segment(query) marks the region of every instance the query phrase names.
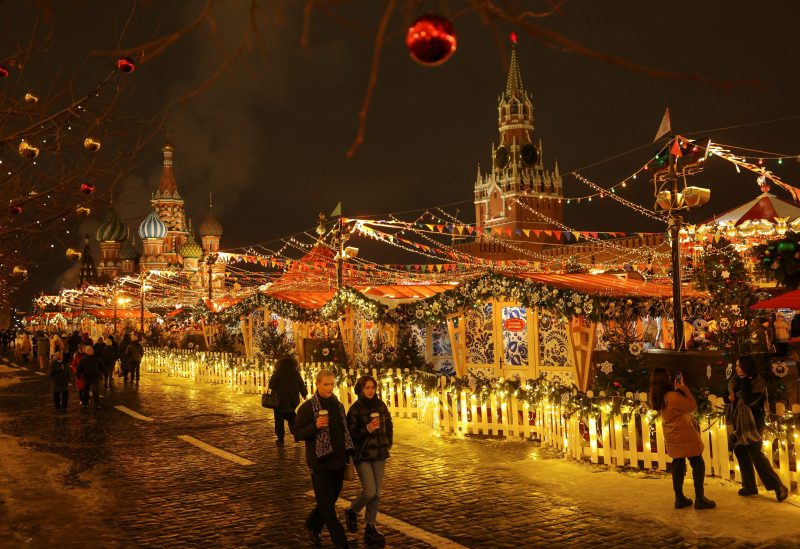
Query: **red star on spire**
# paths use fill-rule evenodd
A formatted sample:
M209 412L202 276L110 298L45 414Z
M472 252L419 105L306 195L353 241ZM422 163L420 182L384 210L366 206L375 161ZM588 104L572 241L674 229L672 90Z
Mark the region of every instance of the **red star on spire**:
M517 36L515 32L511 32L510 35L510 39L512 43L516 45L517 43Z

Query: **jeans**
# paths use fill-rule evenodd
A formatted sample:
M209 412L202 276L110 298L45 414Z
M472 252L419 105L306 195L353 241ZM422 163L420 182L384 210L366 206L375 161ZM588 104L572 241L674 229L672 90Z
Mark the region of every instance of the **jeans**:
M84 388L79 391L81 402L83 406L89 406L90 391L95 406L99 407L99 378L91 381L84 380Z
M327 527L335 546L345 546L347 540L343 526L338 518L336 510L336 503L343 484L344 469L339 470L320 470L312 471L312 483L314 490L316 505L305 522L305 527L318 533L322 530L323 525Z
M352 503L351 510L357 514L362 508L366 507L365 516L365 524L374 524L376 520L380 498L381 487L385 469L385 460L377 460L379 461L363 462L359 463L356 467L361 484L362 490L360 497Z
M67 409L69 392L67 390L63 391L57 391L53 392L54 404L56 409L58 410L62 409L65 410Z
M130 360L129 364L131 379L132 382L135 381L138 383L140 378L140 361Z
M759 477L767 490L776 490L782 486L782 482L774 470L769 460L762 452L762 442L755 442L745 445L735 445L734 450L739 466L742 479L742 487L747 490L757 490L754 468L758 473Z
M296 415L295 411L283 411L276 409L274 409L275 432L277 440L284 441L285 433L284 421L288 422L289 430L290 434L294 432L294 427Z
M700 499L704 497L704 487L705 465L702 455L688 458L691 465L696 499ZM686 458L673 458L672 465L672 471L673 487L677 498L683 495L683 484L686 473Z

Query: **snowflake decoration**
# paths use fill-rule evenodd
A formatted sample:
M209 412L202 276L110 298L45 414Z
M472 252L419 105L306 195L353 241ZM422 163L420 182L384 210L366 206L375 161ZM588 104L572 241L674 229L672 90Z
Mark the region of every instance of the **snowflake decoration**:
M719 326L722 330L726 330L730 327L730 323L728 319L726 318L722 318L719 322Z
M322 355L324 356L328 356L330 353L330 349L327 348L323 348L322 351Z
M735 315L739 315L740 313L740 309L739 305L732 305L731 308L732 313Z
M421 309L417 309L415 313L415 317L418 319L422 319L424 317L424 313Z
M194 348L194 344L191 342L189 342L187 346L188 346L189 350L190 349Z
M643 348L642 344L638 342L635 342L630 344L628 349L631 354L636 357L640 355L643 349Z
M384 361L385 357L383 353L377 353L375 356L376 361L377 361L381 363Z
M580 295L576 294L573 294L571 300L573 304L577 305L580 303L581 299Z
M610 361L605 361L599 365L602 373L606 374L607 375L613 372L613 365Z
M730 276L730 272L726 270L722 271L721 275L723 279L728 279Z
M726 379L730 379L733 373L733 364L729 362L726 368Z
M788 366L784 362L780 361L782 362L777 362L772 365L772 370L774 374L778 377L783 378L788 374L789 370Z

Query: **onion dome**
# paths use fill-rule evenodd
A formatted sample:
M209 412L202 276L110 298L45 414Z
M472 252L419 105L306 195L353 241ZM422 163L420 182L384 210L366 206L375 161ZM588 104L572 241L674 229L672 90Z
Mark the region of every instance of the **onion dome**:
M209 213L199 226L198 232L201 237L210 236L217 237L221 237L223 233L223 229L221 223L217 220L213 214L213 209L210 209Z
M96 232L96 237L98 241L103 242L110 242L108 241L120 242L125 239L127 232L126 228L120 221L111 208L107 214L103 222L98 228Z
M198 259L202 256L203 252L201 247L197 243L191 233L189 233L188 239L184 242L178 251L178 254L185 259L190 258L194 258Z
M139 227L139 236L143 239L150 239L154 238L159 239L163 239L167 234L167 228L154 210L146 217Z
M120 259L123 260L138 261L140 257L140 254L129 237L123 241L119 254Z

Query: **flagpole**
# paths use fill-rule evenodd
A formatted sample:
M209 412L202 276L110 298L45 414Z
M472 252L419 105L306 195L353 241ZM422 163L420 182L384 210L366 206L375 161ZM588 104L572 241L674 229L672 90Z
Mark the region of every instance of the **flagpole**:
M685 344L682 314L682 299L680 253L680 230L682 223L682 216L674 214L671 208L670 215L671 249L671 258L673 278L673 298L674 348L679 351L684 350ZM678 192L678 178L676 172L677 155L673 154L673 146L670 150L669 159L669 176L672 182L672 200L675 207L680 207L677 202Z

